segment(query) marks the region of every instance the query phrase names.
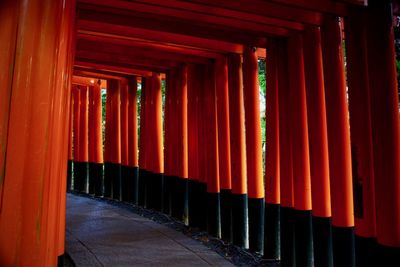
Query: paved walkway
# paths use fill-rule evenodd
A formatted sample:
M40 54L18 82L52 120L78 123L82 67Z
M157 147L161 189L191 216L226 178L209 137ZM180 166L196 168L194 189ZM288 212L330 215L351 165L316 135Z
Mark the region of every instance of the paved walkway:
M104 266L110 266L114 267L121 266L234 266L230 262L197 241L190 238L179 232L133 213L126 209L84 197L68 194L67 203L67 217L66 250L74 261L77 267Z

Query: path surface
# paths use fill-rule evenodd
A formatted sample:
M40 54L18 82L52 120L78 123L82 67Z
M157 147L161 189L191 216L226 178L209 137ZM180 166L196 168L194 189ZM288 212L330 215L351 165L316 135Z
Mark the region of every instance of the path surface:
M179 232L133 213L129 210L89 198L68 194L67 207L66 250L74 261L77 267L104 266L110 266L114 267L121 266L234 266L230 262L197 241L190 238Z

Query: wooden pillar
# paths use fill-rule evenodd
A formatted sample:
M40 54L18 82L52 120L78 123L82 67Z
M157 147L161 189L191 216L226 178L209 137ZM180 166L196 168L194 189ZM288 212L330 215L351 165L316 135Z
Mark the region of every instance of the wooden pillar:
M240 54L230 54L228 58L229 109L230 131L231 163L232 195L232 206L235 207L232 211L233 242L234 244L243 248L248 248L248 208L247 185L246 147L245 130L244 100L243 93L242 62Z
M73 158L74 160L73 153L73 108L73 94L70 87L70 107L69 116L68 137L68 152L67 173L67 191L70 191L72 188L72 178Z
M264 258L271 259L280 259L280 231L279 227L280 209L280 160L279 137L279 99L278 94L279 90L278 69L278 60L281 60L278 49L279 45L279 40L275 39L270 39L267 49L266 68L266 80L267 84L266 97L266 132L265 167L265 204L264 251Z
M129 177L129 167L128 169L129 161L129 146L128 131L129 127L128 122L128 109L129 105L128 96L128 81L125 79L121 81L121 104L120 108L121 112L121 199L124 201L128 201L129 187L128 188L129 181L128 183Z
M128 167L128 179L127 183L128 191L128 201L136 205L138 201L138 173L139 169L138 158L138 127L137 104L138 100L137 93L137 77L133 76L133 77L128 78L128 100L129 104L128 111L128 152L129 156Z
M369 1L367 26L368 42L368 72L370 88L371 115L374 164L376 219L376 231L379 251L378 256L383 265L399 265L400 239L400 166L399 162L400 154L400 139L398 100L398 92L395 57L394 42L393 17L391 1L374 1Z
M104 181L103 179L104 187L103 196L109 198L111 198L111 175L112 175L110 166L111 162L111 133L112 129L111 120L111 96L109 88L109 83L107 80L106 101L106 114L105 133L104 156Z
M346 82L344 68L344 61L342 43L342 38L340 24L340 19L336 17L327 17L321 30L325 86L329 149L329 154L330 176L332 212L333 236L333 244L334 262L335 266L355 266L354 235L354 225L353 196L352 175L350 137L347 102L346 95Z
M74 191L75 189L79 187L78 182L78 178L77 180L76 176L79 172L79 163L77 164L75 163L80 161L79 146L79 140L80 140L79 136L80 130L79 132L80 122L80 90L79 90L77 85L76 85L72 87L71 91L73 99L73 153L73 157L74 161L73 170L73 183L72 187Z
M312 238L311 197L310 159L309 154L308 131L306 92L305 84L304 61L302 40L300 34L293 34L288 40L289 85L291 100L292 121L291 130L293 145L293 168L294 186L295 228L295 237L296 265L303 266L312 266L313 258Z
M75 178L77 187L75 189L76 191L83 192L87 193L88 177L89 154L88 131L89 126L88 123L88 117L89 97L88 93L89 91L87 86L78 86L80 93L80 104L79 127L79 161L75 163L78 171Z
M1 65L5 62L10 63L3 68L7 77L0 75L0 82L2 86L1 95L0 129L6 131L7 137L1 132L0 136L5 147L0 155L1 190L2 194L0 220L0 246L1 264L5 266L56 266L59 254L63 249L59 244L58 225L61 214L56 211L65 195L66 172L61 175L61 170L66 171L68 136L65 130L69 121L69 88L64 85L69 84L69 79L62 79L73 66L65 63L70 53L60 53L65 50L61 42L70 38L72 31L65 30L62 22L66 15L66 10L71 8L73 1L66 1L63 6L62 1L25 1L22 5L21 1L6 1L1 4L0 19L2 26L0 32L2 38L12 33L14 37L4 38L11 41L0 45L2 54ZM3 120L6 116L8 128L3 128Z
M218 150L219 164L220 188L221 222L221 235L222 239L228 242L232 242L232 208L231 191L232 187L231 182L231 158L230 147L229 104L228 79L228 70L227 59L226 56L216 59L216 81L217 107L218 129Z
M247 167L248 183L248 198L249 220L249 245L251 251L263 252L264 224L264 210L265 206L264 195L263 172L262 163L262 148L260 110L259 98L258 75L258 66L256 48L245 47L243 54L243 73L244 95L246 138Z
M304 53L304 57L306 80L307 104L307 109L309 133L310 164L311 174L312 201L314 258L314 262L316 266L333 266L332 241L331 205L330 186L329 163L327 125L326 112L324 79L320 28L309 26L303 35Z
M172 139L173 126L174 118L172 114L172 105L173 99L172 94L172 90L174 90L173 78L175 74L175 69L170 69L166 76L165 104L164 119L164 132L165 130L164 139L164 161L165 165L164 176L163 213L171 215L171 198L173 174L172 175L173 162L172 158L173 150Z
M279 104L279 137L280 159L280 170L281 186L280 190L281 198L281 220L280 225L281 229L281 262L282 266L295 266L295 252L294 223L294 192L293 169L292 141L291 136L291 128L292 120L290 108L291 107L290 98L289 82L287 78L288 76L288 57L287 40L281 40L278 49L280 59L278 62L278 69L279 91L278 96Z

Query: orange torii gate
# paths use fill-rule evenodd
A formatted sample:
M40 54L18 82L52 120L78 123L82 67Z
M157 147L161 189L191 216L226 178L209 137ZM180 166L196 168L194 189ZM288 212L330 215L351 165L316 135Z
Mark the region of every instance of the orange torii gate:
M399 264L400 238L400 133L392 3L398 9L397 2L376 0L316 1L281 0L271 1L170 1L68 0L64 1L6 0L0 3L0 39L0 67L5 70L0 77L0 266L55 266L64 254L66 190L130 203L166 213L192 227L198 227L213 236L281 262L282 266L358 266ZM258 77L258 58L266 47L266 146L263 158ZM101 89L106 89L105 142L103 149ZM73 73L92 77L93 83L72 82ZM107 80L106 88L97 83L98 79ZM142 88L138 104L138 83ZM167 85L163 105L163 84Z

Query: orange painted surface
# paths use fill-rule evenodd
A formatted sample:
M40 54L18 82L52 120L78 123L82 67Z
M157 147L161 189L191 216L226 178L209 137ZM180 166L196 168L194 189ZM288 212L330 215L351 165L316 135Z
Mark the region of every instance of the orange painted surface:
M204 99L205 108L204 111L205 116L203 116L204 121L205 135L205 139L206 143L204 148L206 153L206 170L207 192L212 193L219 193L220 189L219 169L218 148L217 107L216 104L216 80L215 63L209 62L206 66L205 76Z
M94 126L94 122L93 109L94 105L93 92L94 88L93 85L89 85L88 96L88 137L89 135L88 139L89 151L88 149L89 157L89 162L94 162L94 152L95 146L94 141L93 143L95 133Z
M74 161L80 161L80 155L79 150L80 144L79 146L80 138L79 139L80 131L80 91L77 86L73 86L71 90L73 101L73 157Z
M291 100L292 122L291 128L292 136L294 187L294 203L297 210L312 210L311 195L310 159L309 154L308 130L306 93L302 39L300 34L294 34L288 39L289 79L289 84Z
M198 141L199 143L198 128L198 91L202 89L199 83L202 79L199 79L198 66L194 65L188 65L187 83L188 97L188 177L193 180L198 180L199 176L199 148Z
M244 108L244 103L242 81L242 67L241 56L238 54L230 54L228 57L228 69L229 101L229 109L230 131L231 162L231 164L232 194L247 194L247 182L246 149L245 128L244 119L245 121Z
M68 160L71 161L73 160L73 138L73 98L71 89L71 85L69 86L70 98L69 102L70 104L69 116L68 133Z
M121 106L120 104L121 119L121 164L125 166L128 166L129 160L128 143L129 145L128 132L128 104L129 106L128 97L128 84L127 80L123 80L119 83L121 83Z
M321 28L325 86L328 134L330 175L332 214L332 222L334 226L345 227L354 227L353 194L350 137L347 102L346 97L346 84L344 68L344 61L342 45L341 30L339 26L339 20L336 18L329 17Z
M178 177L188 179L188 120L188 108L187 104L188 99L187 84L187 66L183 64L178 66L177 70L176 91L176 118L175 116L176 124L176 128L177 132L175 136L177 145L173 148L177 156L177 173Z
M79 158L81 162L88 162L89 160L89 145L88 140L89 136L88 133L89 125L88 121L89 115L88 111L89 105L89 91L88 87L84 86L79 86L80 94L80 114L79 119L80 117L79 124L80 122L79 133L79 148L78 146L80 158L79 156Z
M279 43L276 39L271 39L268 44L268 54L266 60L266 69L268 70L266 74L267 87L266 94L266 132L265 165L265 202L271 204L280 204L280 160L279 137L279 101L278 94L279 90L278 71L278 67L279 53L278 49Z
M112 129L111 120L111 96L110 92L109 87L110 82L107 79L106 90L106 112L105 133L104 154L104 162L110 163L111 161L111 133Z
M137 79L135 76L128 79L128 99L129 103L128 112L128 140L129 166L134 167L138 167L138 127L137 104Z
M93 162L98 163L103 163L103 148L102 125L102 105L101 90L100 85L96 84L91 88L92 92L93 100L92 106L93 105L92 111L93 115L92 117L93 119L92 124L93 130L93 134L92 139L88 142L93 144Z
M199 85L201 87L197 94L198 100L198 147L199 147L198 151L199 177L199 181L203 183L207 183L207 170L208 164L207 166L208 158L206 149L207 143L206 132L206 128L205 123L207 115L205 111L206 103L205 98L206 78L205 80L206 74L206 69L204 65L197 65L198 71L197 69Z
M367 23L368 27L367 31L368 35L368 62L370 82L370 92L372 123L375 183L376 216L377 238L379 244L400 248L400 166L399 162L400 156L400 134L398 102L398 96L395 55L391 8L390 3L382 1L371 1Z
M171 143L172 118L171 114L172 110L171 109L172 101L171 92L173 85L171 79L172 72L172 68L166 75L166 83L165 98L164 121L164 161L165 165L164 174L170 177L172 168L171 151L172 148Z
M218 138L219 173L221 189L232 189L231 180L231 161L230 138L229 113L229 101L228 78L228 72L227 57L221 57L216 60L216 89L217 99L216 97L217 104Z
M287 44L287 40L279 40L278 51L279 55L278 68L279 92L278 91L279 107L279 136L280 158L280 170L281 186L280 190L281 198L281 205L284 207L294 208L294 202L293 167L291 130L292 119L290 115L290 99L288 79L288 65Z
M143 117L141 117L144 121L143 133L144 133L143 137L144 141L144 151L145 169L152 172L153 166L154 161L153 163L151 148L151 144L153 141L151 137L151 116L152 110L151 101L152 97L153 85L152 86L153 81L152 77L149 77L146 81L144 90L146 91L144 97L145 101L144 106L144 113Z
M247 160L248 194L249 198L264 198L264 185L263 180L261 130L260 107L259 99L258 76L258 70L257 55L253 49L254 48L246 47L243 53L243 74L244 96L245 119L246 133L246 150Z
M161 78L160 74L153 73L152 80L153 80L152 85L152 94L153 110L152 108L153 114L152 120L148 122L153 124L152 128L154 139L150 144L153 148L152 150L153 152L152 159L154 166L152 170L156 173L164 173L163 145L163 137L162 106L162 101L161 82Z
M111 151L110 156L110 160L112 163L121 164L121 112L120 107L121 103L120 99L121 93L121 88L120 81L116 80L107 80L107 93L109 94L111 102L110 105L111 113L110 120L111 118L110 126L111 124L110 133L110 149Z
M146 152L145 145L145 122L144 118L146 106L145 107L145 102L147 91L146 89L147 83L149 79L147 78L142 78L141 91L141 102L140 119L141 117L140 124L140 133L139 154L139 167L142 169L146 169L145 163L146 165L145 156Z
M309 135L309 139L311 179L312 197L313 215L320 217L331 217L331 202L330 187L329 164L328 139L327 129L324 80L322 54L321 41L321 37L319 28L310 26L305 32L303 36L305 72L306 76L307 104Z
M376 237L376 216L375 197L374 168L371 113L369 80L366 35L367 35L366 20L365 16L355 14L346 21L346 36L347 70L348 83L351 138L353 169L353 175L357 174L353 179L356 184L354 190L356 202L355 203L355 231L358 236L367 237ZM357 204L357 189L358 193L362 193L362 200Z

